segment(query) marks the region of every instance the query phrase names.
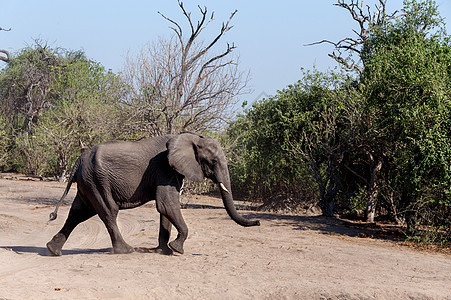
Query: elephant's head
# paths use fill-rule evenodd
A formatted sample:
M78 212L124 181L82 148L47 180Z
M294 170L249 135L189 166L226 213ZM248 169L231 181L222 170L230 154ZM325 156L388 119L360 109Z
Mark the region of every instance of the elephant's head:
M205 138L195 134L189 133L182 133L169 140L167 144L169 164L178 172L193 181L201 182L205 177L211 179L219 187L224 205L229 216L237 223L243 226L250 226L261 225L258 220L252 221L246 219L239 214L234 206L228 169L226 158L220 145L216 140L209 138Z

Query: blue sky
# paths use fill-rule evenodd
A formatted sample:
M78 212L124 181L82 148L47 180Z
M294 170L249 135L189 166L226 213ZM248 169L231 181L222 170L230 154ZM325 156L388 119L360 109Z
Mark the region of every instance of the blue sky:
M210 11L215 11L215 20L203 37L207 42L216 33L234 10L239 10L232 22L235 27L223 37L222 43L212 50L218 52L224 49L225 42L234 43L237 47L234 53L240 56L240 68L251 73L250 87L254 90L251 94L245 95L241 99L251 103L262 94L273 95L278 90L297 81L301 76L301 68L325 70L338 65L326 55L332 51L332 46L325 44L306 47L305 44L325 39L336 41L352 34L352 30L356 25L345 10L334 6L335 0L259 1L230 0L225 1L184 1L186 9L192 12L193 17L199 16L197 5L207 6ZM162 1L133 1L96 1L92 0L66 1L57 0L23 1L0 0L0 27L13 29L9 32L0 32L0 48L14 53L27 45L32 45L35 38L47 41L50 46L75 50L83 49L88 57L101 63L108 68L118 73L123 66L127 52L136 53L145 45L156 40L160 37L169 37L172 33L167 22L157 12L161 12L167 16L181 22L185 21L176 0ZM451 0L437 0L441 14L447 24L447 31L451 34ZM402 0L387 0L388 13L402 7ZM365 4L374 5L375 0L366 0Z

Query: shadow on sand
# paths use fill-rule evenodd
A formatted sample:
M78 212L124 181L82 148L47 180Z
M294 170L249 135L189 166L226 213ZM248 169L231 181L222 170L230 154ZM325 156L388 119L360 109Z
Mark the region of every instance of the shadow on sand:
M272 213L256 212L254 213L243 214L246 218L263 220L262 226L265 226L264 220L270 221L269 226L277 226L290 227L294 230L303 230L318 231L323 234L334 235L339 235L351 237L368 238L379 239L393 241L399 241L405 238L400 226L396 225L369 223L359 221L347 220L335 217L313 216L306 216L284 215Z
M235 203L236 207L245 218L252 219L257 219L263 221L262 226L271 226L290 227L294 230L306 230L317 231L323 234L348 236L349 237L369 238L393 241L400 241L406 239L401 227L397 225L391 224L369 223L356 220L351 220L334 217L314 216L305 216L287 215L276 213L256 211L258 207ZM183 206L184 209L225 209L221 204L196 204L188 203ZM249 213L244 213L243 210L255 212ZM269 221L270 224L266 223L264 221Z
M54 256L50 252L46 247L26 246L0 246L0 249L4 249L15 252L15 253L19 254L32 253L37 254L41 256ZM74 249L62 250L62 255L70 255L89 254L112 253L112 248L103 248L101 249Z
M26 246L0 246L0 249L4 249L10 251L12 251L18 254L22 254L29 253L36 254L40 256L54 256L50 252L46 247ZM89 254L103 254L101 253L113 254L112 248L102 248L98 249L74 249L62 250L62 256L72 255ZM157 247L135 247L133 251L140 253L152 253L165 254L157 252Z

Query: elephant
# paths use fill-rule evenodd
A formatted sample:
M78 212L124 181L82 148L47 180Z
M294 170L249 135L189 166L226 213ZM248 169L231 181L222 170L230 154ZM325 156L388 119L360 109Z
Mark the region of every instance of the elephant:
M156 200L156 208L160 215L160 223L157 252L163 254L184 253L184 243L188 235L188 228L183 218L179 200L180 192L184 178L199 182L207 178L213 181L219 189L226 210L231 219L243 226L260 226L259 220L248 220L238 213L233 201L227 161L223 151L217 140L188 132L183 132L179 134L154 137L131 142L117 141L101 143L82 153L75 163L65 190L54 211L50 215L50 221L56 219L58 208L67 194L73 182L77 182L77 192L64 225L60 231L47 243L47 247L54 256L62 256L62 248L71 233L76 226L97 214L106 227L110 236L114 254L131 253L135 249L125 242L120 232L116 221L119 210L137 207L152 200ZM178 234L175 240L169 243L172 224L176 229Z

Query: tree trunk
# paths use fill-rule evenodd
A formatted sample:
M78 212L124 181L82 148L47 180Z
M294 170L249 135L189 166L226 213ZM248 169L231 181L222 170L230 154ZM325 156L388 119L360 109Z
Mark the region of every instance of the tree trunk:
M320 206L322 211L322 215L325 216L331 217L333 216L334 208L334 201L335 197L338 192L338 187L337 182L334 177L334 175L332 175L329 179L325 179L325 181L319 185L320 191L320 195L321 201Z
M391 206L391 209L396 222L397 222L398 225L404 225L405 221L405 218L401 215L399 214L398 209L395 203L394 202L394 194L393 190L391 190L389 196L388 195Z
M66 169L64 169L58 178L58 181L61 182L66 182Z
M369 188L369 194L367 202L366 215L366 221L369 222L373 223L374 221L376 205L376 201L378 194L379 188L378 181L379 173L382 167L382 161L380 160L379 159L376 165L373 169L371 175L370 183Z
M322 206L321 207L322 211L322 215L325 216L332 217L333 215L334 208L334 204L333 199L327 199L327 201L324 201Z

